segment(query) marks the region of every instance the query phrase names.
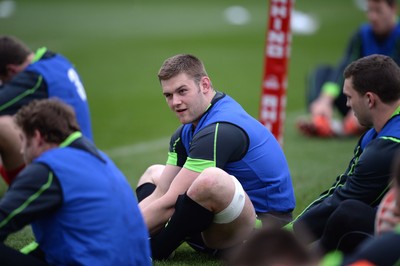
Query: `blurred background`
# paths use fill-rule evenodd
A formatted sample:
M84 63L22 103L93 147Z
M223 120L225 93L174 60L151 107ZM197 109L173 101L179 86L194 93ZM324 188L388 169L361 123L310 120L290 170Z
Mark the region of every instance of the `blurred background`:
M0 34L14 35L24 41L33 50L44 46L69 58L79 72L87 93L91 111L95 141L98 147L109 154L126 175L134 188L142 172L151 164L166 162L169 135L180 125L174 114L168 109L161 91L156 74L164 59L178 53L191 53L202 59L215 88L233 96L252 115L257 118L263 71L264 53L268 8L268 1L209 0L195 1L171 0L119 0L109 1L99 0L71 1L49 0L0 1ZM337 64L343 54L350 36L365 19L361 1L338 0L334 1L308 0L297 0L295 4L295 12L292 18L293 35L289 74L287 113L283 148L290 166L297 199L296 215L334 181L335 177L345 170L357 140L352 138L339 140L310 139L298 134L294 125L297 117L306 114L305 101L305 82L307 73L317 65L323 63Z

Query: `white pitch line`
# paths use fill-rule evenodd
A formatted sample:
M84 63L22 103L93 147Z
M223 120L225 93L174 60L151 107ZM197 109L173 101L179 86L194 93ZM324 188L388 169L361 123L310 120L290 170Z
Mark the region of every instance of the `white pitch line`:
M106 154L113 158L115 158L135 155L147 153L156 151L164 149L167 152L168 147L170 138L168 137L163 137L165 138L156 139L151 141L141 142L125 146L118 147L105 150Z

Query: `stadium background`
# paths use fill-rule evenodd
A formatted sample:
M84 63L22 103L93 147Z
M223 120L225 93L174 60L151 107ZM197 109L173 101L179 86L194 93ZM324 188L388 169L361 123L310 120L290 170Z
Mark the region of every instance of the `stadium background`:
M161 93L156 74L164 59L178 53L193 53L204 61L215 88L231 95L253 116L257 118L262 80L268 1L209 0L197 1L169 0L130 0L100 1L20 0L15 2L15 10L0 9L0 34L16 35L34 49L45 46L68 57L75 65L82 78L90 104L95 141L98 147L109 154L126 175L133 188L142 172L152 163L165 163L169 137L179 124L174 114L170 112ZM294 125L297 117L305 114L305 99L304 95L306 74L316 65L322 63L337 63L344 51L349 37L356 27L365 20L365 14L355 6L355 1L343 0L332 1L310 0L297 0L294 9L312 15L319 23L319 29L312 35L293 34L289 74L287 113L283 146L291 171L297 199L296 215L315 197L332 183L337 175L346 168L357 139L327 140L305 138L297 133ZM251 16L247 24L235 25L228 22L224 14L225 9L236 4L246 8ZM192 254L191 250L183 247L175 260L164 265L203 264L205 259ZM20 247L30 239L30 228L7 239L10 245ZM4 193L6 187L0 183L0 194ZM207 265L217 265L212 260Z

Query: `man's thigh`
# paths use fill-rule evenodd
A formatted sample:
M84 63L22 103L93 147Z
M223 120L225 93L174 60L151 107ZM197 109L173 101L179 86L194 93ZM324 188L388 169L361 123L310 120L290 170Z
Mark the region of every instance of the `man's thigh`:
M258 221L259 219L262 223L262 227L282 227L289 223L293 220L292 212L282 213L284 212L270 212L266 213L257 213Z

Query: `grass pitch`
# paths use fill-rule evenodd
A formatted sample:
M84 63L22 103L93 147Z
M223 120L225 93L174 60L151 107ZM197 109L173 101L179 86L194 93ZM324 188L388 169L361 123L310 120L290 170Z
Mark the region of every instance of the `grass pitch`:
M190 1L176 0L166 1L156 0L78 1L22 0L16 2L16 11L9 17L0 19L1 34L15 35L23 40L33 49L43 46L63 54L73 62L81 75L88 96L92 117L95 141L98 147L108 153L126 175L134 188L141 173L152 163L165 163L169 136L179 124L174 115L169 110L161 93L156 74L163 61L176 53L193 53L203 60L215 88L232 96L253 116L257 118L263 66L268 1ZM319 29L315 35L293 35L289 74L287 115L283 147L291 170L297 200L296 215L334 181L335 177L347 167L356 139L331 140L309 139L299 135L293 127L297 116L305 114L305 77L312 68L321 63L337 63L344 52L349 36L365 18L364 13L356 8L352 1L344 0L332 1L300 0L295 3L295 9L314 16L319 23ZM219 265L218 261L211 260L194 252L185 245L178 249L175 259L167 262L157 262L156 265ZM247 24L235 25L228 23L224 16L224 9L234 5L241 5L249 11L250 18ZM28 226L23 231L9 236L7 243L15 247L21 247L33 238ZM0 185L1 194L7 187Z

